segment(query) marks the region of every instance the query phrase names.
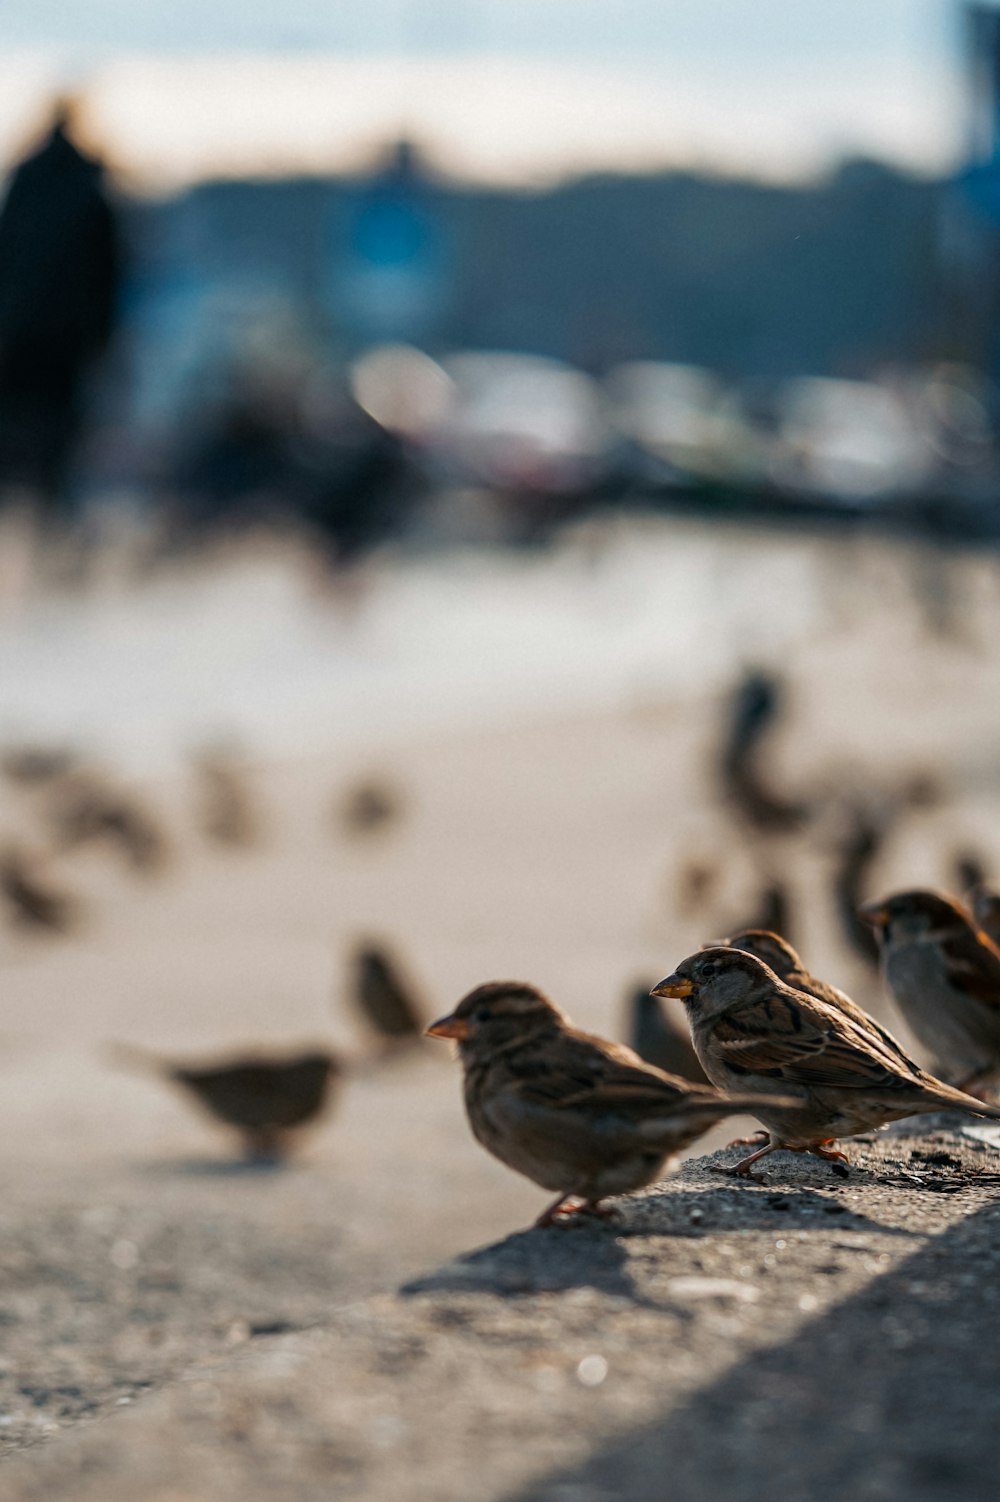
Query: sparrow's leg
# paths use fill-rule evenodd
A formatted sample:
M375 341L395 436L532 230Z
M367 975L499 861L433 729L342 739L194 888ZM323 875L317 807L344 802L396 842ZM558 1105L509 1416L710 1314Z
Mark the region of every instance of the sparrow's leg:
M802 1150L810 1153L828 1161L850 1164L848 1156L831 1145L837 1140L830 1138Z
M577 1207L577 1213L591 1216L604 1220L613 1221L620 1219L620 1212L611 1206L604 1206L597 1200L588 1200Z
M768 1140L764 1147L755 1152L732 1167L721 1169L723 1173L749 1178L751 1165L783 1145L768 1135Z
M553 1225L559 1216L571 1213L577 1208L574 1204L569 1203L574 1197L570 1195L560 1194L553 1203L546 1208L534 1223L534 1228L541 1228Z
M762 1129L749 1136L732 1139L727 1145L727 1147L750 1145L754 1146L762 1143L766 1143L769 1139L769 1135L766 1130Z

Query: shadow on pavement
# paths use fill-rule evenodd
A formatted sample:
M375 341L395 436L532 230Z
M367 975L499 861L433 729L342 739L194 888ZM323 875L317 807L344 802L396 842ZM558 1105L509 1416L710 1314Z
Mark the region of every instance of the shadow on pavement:
M575 1468L537 1479L507 1502L773 1502L996 1502L1000 1482L1000 1202L984 1207L937 1236L892 1271L875 1278L863 1291L808 1324L788 1343L758 1352L657 1420L620 1438Z

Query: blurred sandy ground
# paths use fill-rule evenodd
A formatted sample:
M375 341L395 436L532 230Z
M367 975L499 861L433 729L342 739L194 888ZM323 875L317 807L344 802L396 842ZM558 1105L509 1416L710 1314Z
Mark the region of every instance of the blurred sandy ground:
M0 1122L10 1214L61 1203L159 1204L181 1217L225 1203L241 1218L349 1220L351 1240L330 1297L509 1231L535 1215L540 1193L493 1163L472 1143L462 1115L458 1069L437 1051L347 1084L332 1117L281 1183L213 1173L228 1145L164 1085L111 1068L104 1046L118 1039L189 1057L246 1044L330 1042L355 1054L365 1046L344 1003L345 955L358 934L386 936L422 987L427 1014L437 1016L477 981L510 975L540 983L582 1024L617 1034L628 984L658 977L695 946L748 920L767 876L790 882L795 940L811 966L887 1016L871 975L841 944L828 891L838 796L853 789L883 795L913 773L933 773L945 801L908 815L880 858L873 886L946 881L959 846L1000 863L1000 571L990 557L928 555L912 544L795 536L743 527L638 519L579 527L556 552L377 561L348 599L322 588L293 545L249 545L210 560L160 568L140 586L106 560L86 591L40 593L8 553L0 650L3 731L8 741L71 742L138 791L169 831L172 857L161 875L140 877L98 846L54 856L50 873L84 904L79 934L48 938L4 927ZM789 678L790 715L775 737L774 781L785 790L831 799L809 836L752 841L718 805L711 775L723 694L744 662L775 664ZM260 841L244 851L210 846L198 832L188 753L218 735L232 739L260 815ZM393 785L403 801L399 820L367 837L350 834L335 817L338 799L369 776ZM44 848L43 792L0 787L0 830ZM718 862L721 880L701 910L681 910L677 874L690 858Z

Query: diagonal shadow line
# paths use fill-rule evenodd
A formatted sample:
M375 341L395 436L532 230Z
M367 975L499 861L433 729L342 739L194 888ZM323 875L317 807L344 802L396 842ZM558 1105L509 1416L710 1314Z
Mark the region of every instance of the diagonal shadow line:
M537 1479L507 1502L817 1502L995 1502L1000 1493L1000 1202L989 1204L937 1236L898 1267L808 1325L786 1344L754 1353L711 1385L657 1419L613 1441L577 1467Z

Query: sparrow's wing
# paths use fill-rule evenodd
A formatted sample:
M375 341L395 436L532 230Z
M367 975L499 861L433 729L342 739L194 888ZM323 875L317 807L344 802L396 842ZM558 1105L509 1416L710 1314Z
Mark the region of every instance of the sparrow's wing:
M941 936L939 942L950 972L954 975L957 986L983 1003L1000 1010L1000 951L987 935L971 930L967 933L958 933Z
M712 1042L721 1060L735 1073L756 1074L791 1083L848 1088L883 1088L902 1083L912 1084L916 1081L903 1072L900 1060L889 1047L832 1008L816 1002L807 1005L792 994L775 991L766 998L721 1016L712 1027Z
M545 1050L540 1050L534 1059L519 1059L514 1090L525 1103L551 1109L616 1111L639 1116L675 1108L693 1097L699 1100L720 1098L708 1086L693 1091L687 1082L646 1065L632 1050L618 1044L567 1030Z

